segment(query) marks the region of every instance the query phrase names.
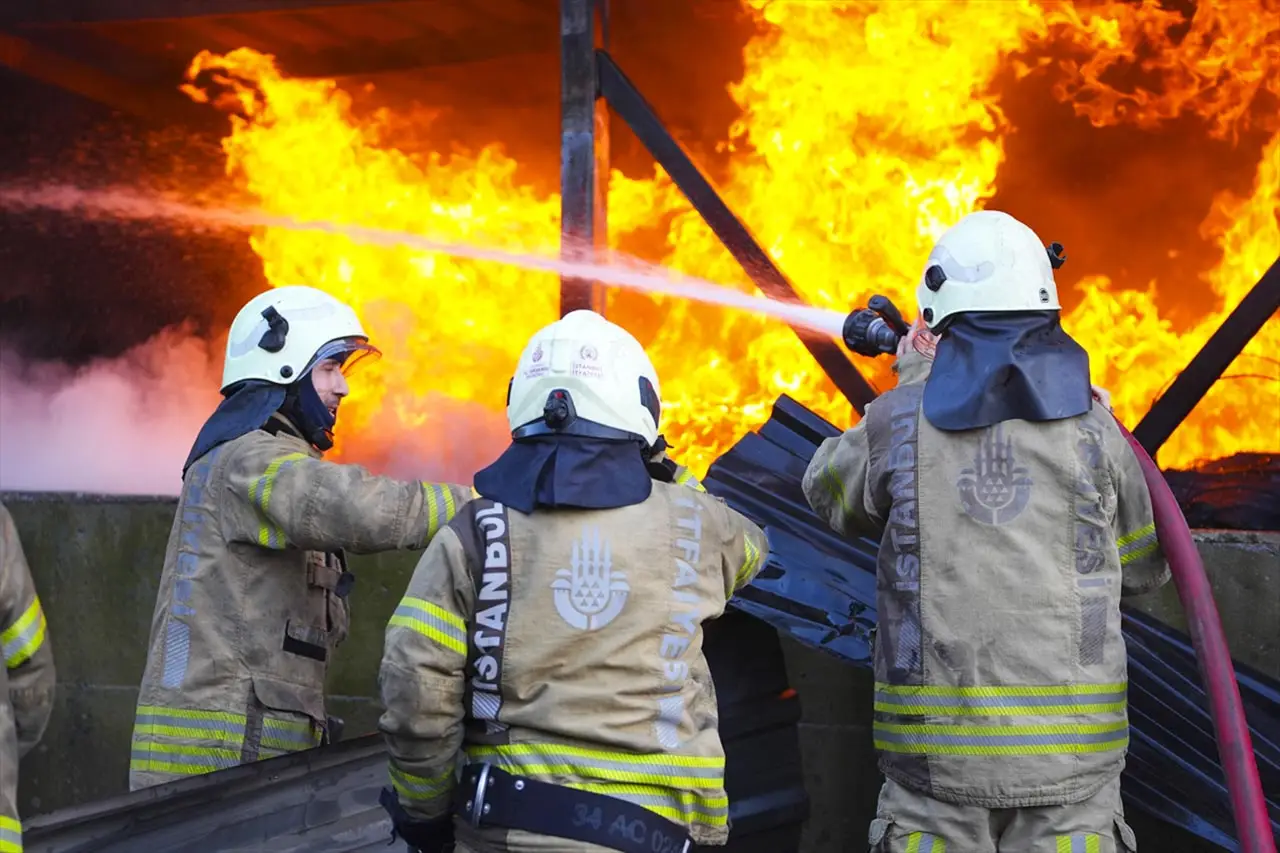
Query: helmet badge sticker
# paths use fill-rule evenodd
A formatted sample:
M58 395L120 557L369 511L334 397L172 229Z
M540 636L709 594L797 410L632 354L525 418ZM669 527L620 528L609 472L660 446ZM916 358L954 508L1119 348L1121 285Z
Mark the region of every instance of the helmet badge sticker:
M599 363L599 354L597 348L590 344L584 344L580 349L571 367L572 376L595 378L603 378L604 372Z
M619 615L631 590L623 573L613 571L611 561L611 546L608 540L602 540L599 528L583 529L583 537L573 543L571 569L559 569L551 586L557 611L567 624L579 630L595 630L605 627Z

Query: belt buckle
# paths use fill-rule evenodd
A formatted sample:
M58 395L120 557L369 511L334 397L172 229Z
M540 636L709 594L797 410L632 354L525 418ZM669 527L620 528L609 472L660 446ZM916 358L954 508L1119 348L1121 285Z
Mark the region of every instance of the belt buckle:
M467 817L470 826L478 829L481 824L481 818L490 810L485 801L485 797L490 780L489 776L490 764L486 762L481 765L481 769L476 781L475 788L472 796L466 805Z

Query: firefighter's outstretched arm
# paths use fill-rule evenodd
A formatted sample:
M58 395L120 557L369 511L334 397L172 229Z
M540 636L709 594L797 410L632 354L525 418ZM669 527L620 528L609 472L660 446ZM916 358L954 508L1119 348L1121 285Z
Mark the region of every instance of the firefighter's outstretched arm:
M20 757L25 756L40 740L47 726L53 706L56 678L54 661L45 618L12 518L6 508L0 505L0 641L7 670L9 698L13 711Z
M721 566L724 578L726 600L730 599L736 591L751 583L767 560L769 552L769 544L765 533L759 526L717 498L705 499L677 499L678 509L685 503L710 506L711 512L701 513L702 519L697 519L690 514L688 524L696 521L702 525L701 537L705 540L717 541L721 546ZM714 539L710 536L707 527L715 526Z
M412 832L432 833L451 824L450 798L455 784L455 764L463 739L465 676L468 647L468 624L474 611L474 589L466 557L459 538L452 528L447 528L433 540L416 567L405 594L387 626L379 679L384 712L378 723L390 754L390 776L398 802L410 822L409 829L397 829L412 844Z
M870 455L864 420L839 436L826 439L819 447L807 468L802 481L802 488L809 506L835 531L847 536L864 535L876 537L883 533L888 506L875 499L868 478Z
M328 462L302 452L284 452L276 441L238 446L227 463L227 492L223 496L228 538L279 550L289 546L310 550L331 551L339 548L358 553L423 548L474 493L469 486L406 481L373 475L361 466Z
M1151 497L1139 463L1132 450L1118 431L1112 431L1110 446L1117 501L1113 529L1119 551L1121 570L1121 591L1123 596L1139 595L1158 589L1170 579L1171 573L1157 537Z

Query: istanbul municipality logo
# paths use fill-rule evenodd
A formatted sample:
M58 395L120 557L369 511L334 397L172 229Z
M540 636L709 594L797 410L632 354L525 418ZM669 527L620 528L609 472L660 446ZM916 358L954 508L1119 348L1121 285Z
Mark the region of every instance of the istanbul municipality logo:
M616 618L625 605L630 589L623 573L612 571L610 542L602 540L599 528L583 529L583 537L573 543L571 568L558 570L551 585L558 614L571 626L580 630L595 630L604 627Z

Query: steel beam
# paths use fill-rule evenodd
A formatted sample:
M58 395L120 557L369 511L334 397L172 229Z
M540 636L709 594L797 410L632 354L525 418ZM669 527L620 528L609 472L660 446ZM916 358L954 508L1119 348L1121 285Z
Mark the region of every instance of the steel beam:
M1278 258L1154 404L1132 433L1153 458L1156 453L1261 328L1280 311L1280 258Z
M370 6L403 3L410 0L8 0L0 10L0 24L84 24L128 21L206 17L288 11L301 11L328 6Z
M763 293L779 301L797 303L802 301L794 287L742 222L724 202L681 145L671 136L656 113L605 50L599 51L596 58L602 95L609 105L618 113L676 184ZM801 328L792 328L818 363L860 414L877 393L834 340Z
M173 93L153 91L114 76L94 67L20 37L0 31L0 63L28 77L100 103L110 108L157 123L170 124L178 122L195 127L204 127L219 119L218 114Z
M607 7L604 0L561 0L561 257L567 260L593 259L596 251L607 246L607 182L609 167L608 107L598 93L596 49L603 44L607 28ZM597 282L561 276L560 315L585 308L604 313L604 288Z

